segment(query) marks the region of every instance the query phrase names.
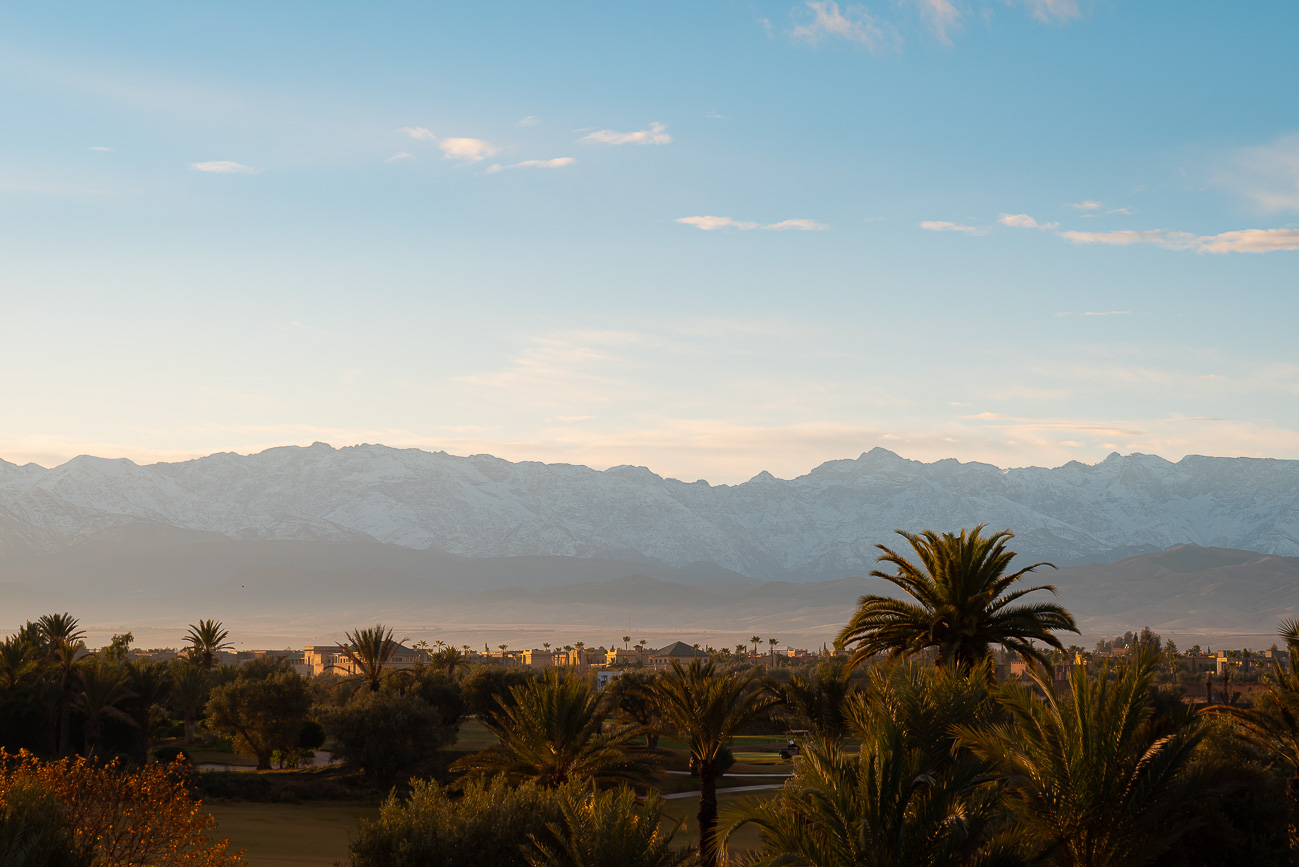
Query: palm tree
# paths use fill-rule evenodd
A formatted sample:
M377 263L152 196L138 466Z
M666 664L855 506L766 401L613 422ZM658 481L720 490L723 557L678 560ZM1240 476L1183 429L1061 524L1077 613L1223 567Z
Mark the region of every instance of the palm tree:
M750 638L751 643L753 646L753 656L756 658L758 654L757 648L761 641L761 636L755 635Z
M848 735L848 719L845 712L848 700L855 691L850 670L844 664L822 663L813 679L795 673L781 689L784 702L794 720L801 726L810 730L820 739L831 742L840 740Z
M147 759L151 711L156 706L166 702L171 686L170 673L166 664L149 660L127 662L124 668L127 687L133 698L127 703L127 713L131 716L136 728L136 732L133 759L143 765Z
M622 638L624 644L624 648L629 651L630 637L631 636L625 635Z
M1290 772L1286 793L1289 812L1288 835L1292 855L1299 856L1299 620L1284 620L1277 633L1286 641L1289 652L1289 671L1274 670L1265 675L1263 691L1256 696L1254 708L1246 708L1222 704L1207 708L1206 712L1225 715L1235 722L1241 734L1285 765ZM1228 698L1224 678L1223 699Z
M551 644L550 642L543 642L542 645L544 650L549 651Z
M621 786L612 792L566 790L560 803L561 821L547 825L549 834L540 839L532 835L525 857L530 867L678 867L690 863L691 855L689 848L673 848L672 843L681 823L664 828L664 800L656 793L650 793L642 803L635 790L627 786Z
M556 787L574 778L591 779L601 783L645 780L654 766L649 757L630 755L622 749L644 731L638 725L616 725L604 732L604 725L610 709L607 700L586 680L552 667L541 677L510 688L512 701L502 703L481 723L498 738L499 743L458 760L452 769L479 775L503 774L515 781L531 780L544 787Z
M41 616L36 625L37 634L47 645L49 661L53 662L57 672L61 693L59 724L58 749L60 755L68 756L70 749L70 722L75 683L75 665L84 633L79 627L79 620L67 613Z
M911 544L919 564L913 563L881 544L879 562L893 564L896 574L874 569L870 576L885 579L910 594L915 603L875 594L861 596L858 609L836 639L836 649L855 644L850 663L853 667L881 651L896 656L915 654L927 648L937 648L937 663L951 661L967 667L989 656L992 645L999 645L1045 665L1048 657L1031 643L1037 640L1057 649L1064 649L1052 630L1078 631L1072 615L1054 603L1014 604L1024 595L1040 590L1056 591L1046 584L1007 592L1015 582L1046 563L1037 563L1007 575L1014 552L1005 550L1005 543L1014 536L1009 530L984 537L982 524L970 532L936 534L933 530L918 534L896 531Z
M172 686L169 697L169 703L180 713L184 723L184 742L186 746L194 745L196 723L207 704L211 689L210 671L191 661L178 661L173 665Z
M648 642L646 639L641 639L638 641L638 645L643 651Z
M502 657L504 660L505 655L508 645L504 643L498 645L499 650L501 651Z
M120 669L97 663L80 667L81 688L74 698L74 707L85 717L83 725L86 757L95 758L104 720L115 720L136 727L135 719L117 706L135 695L129 689L125 672Z
M445 668L449 680L454 680L456 671L463 668L467 668L469 664L467 655L456 647L448 646L436 653L433 658L435 663Z
M776 705L779 699L764 688L755 688L755 674L719 673L714 664L696 659L686 666L673 659L671 668L655 683L654 696L657 710L667 729L689 744L691 769L699 775L701 793L698 812L699 850L701 867L717 867L719 851L716 838L717 812L716 782L729 763L728 743L739 728Z
M388 673L384 671L401 644L394 640L392 630L379 623L374 626L345 633L347 643L342 646L341 652L350 664L352 676L340 682L367 686L371 692L377 692Z
M6 692L12 692L22 683L38 671L39 663L36 650L31 643L15 635L0 643L0 684Z
M1007 776L1006 803L1018 825L1035 840L1040 855L1051 851L1054 862L1069 867L1149 864L1199 821L1191 807L1199 799L1234 789L1237 774L1223 763L1196 755L1205 732L1196 714L1184 706L1156 718L1149 696L1158 656L1140 652L1111 679L1107 664L1097 677L1089 677L1083 667L1074 667L1069 692L1057 694L1049 678L1039 672L1032 675L1044 698L1017 684L1008 684L999 696L1010 720L994 725L957 727L956 733L976 754L998 766Z
M804 748L796 776L776 798L742 802L732 811L737 820L728 823L727 836L747 823L762 830L762 841L745 863L758 867L961 867L972 864L1024 865L1013 851L1012 840L995 838L992 831L1000 817L997 788L983 763L968 758L937 774L925 750L909 742L908 732L893 720L884 720L873 731L864 734L859 754L850 753L838 743L812 739Z
M771 664L773 668L775 664L775 647L778 642L778 638L768 638L768 642L770 647Z
M197 625L191 624L185 639L190 645L187 652L191 659L206 670L211 670L215 664L217 656L221 651L234 648L228 641L229 634L221 622L213 620L200 620Z
M79 627L79 620L67 613L59 614L45 615L39 618L36 625L39 635L48 643L50 651L57 651L60 647L75 645L82 641L85 633Z

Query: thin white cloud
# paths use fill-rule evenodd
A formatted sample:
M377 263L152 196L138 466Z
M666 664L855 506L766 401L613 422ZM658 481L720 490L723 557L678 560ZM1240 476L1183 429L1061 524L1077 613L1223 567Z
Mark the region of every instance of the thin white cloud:
M231 161L217 160L192 163L191 168L197 171L208 173L233 174L255 174L260 173L261 169Z
M1023 5L1027 8L1034 19L1044 23L1061 23L1079 18L1081 14L1078 4L1075 0L1022 0Z
M760 17L757 22L763 27L768 38L772 38L773 34L773 26L770 20L765 17Z
M1213 235L1196 235L1192 233L1158 230L1126 230L1107 232L1091 232L1069 231L1060 233L1061 237L1075 244L1097 244L1115 246L1127 246L1139 244L1149 244L1171 250L1188 250L1200 253L1259 253L1299 250L1299 229L1251 229L1230 231Z
M813 220L812 219L788 219L775 223L762 226L762 229L779 230L821 231L829 228L827 224Z
M444 159L455 159L470 162L477 162L495 155L501 151L500 147L484 140L471 138L447 138L439 141L437 147L443 151Z
M870 14L866 7L852 3L842 8L834 0L806 0L805 7L813 13L811 20L793 27L790 33L792 38L816 44L825 38L839 38L864 45L874 52L885 40L884 28Z
M401 133L415 140L420 140L431 141L437 138L429 128L420 126L422 127L403 127L398 129L397 132Z
M821 231L829 228L827 224L808 219L789 219L774 223L764 224L752 221L738 221L728 217L702 215L688 217L676 218L675 222L692 226L705 231L712 231L722 229L733 229L746 231L758 229L784 231L792 230L799 231Z
M113 151L113 148L105 146L91 146L88 150L99 152L109 152Z
M1059 222L1044 223L1040 223L1034 218L1027 214L1008 214L1004 213L999 216L998 222L1003 225L1015 228L1038 229L1051 229L1058 228Z
M949 33L960 29L960 12L950 0L915 0L921 15L929 29L940 42L947 45L953 44Z
M579 140L581 143L618 145L631 144L667 144L672 142L672 137L667 133L665 124L655 122L650 124L649 129L629 132L620 132L608 129L600 130L590 133Z
M575 164L576 159L568 157L561 157L544 160L527 160L509 165L492 165L487 169L488 173L495 173L510 169L529 167L538 168L555 168L566 167Z
M919 225L923 230L930 231L947 231L963 233L973 235L984 235L988 233L988 228L957 224L947 221L922 221Z
M711 111L706 113L705 117L709 119L723 120L728 119L727 116L721 114L715 111Z
M535 116L527 116L516 122L515 126L524 127L539 125L542 122L540 118Z
M1217 179L1218 185L1234 190L1266 213L1299 210L1299 132L1279 138L1267 145L1240 149L1232 156L1230 168Z
M402 152L398 152L383 161L389 163L405 159L408 159L413 157L412 153Z
M1095 200L1086 200L1081 202L1068 204L1068 206L1079 210L1092 211L1097 210L1103 207L1103 203Z

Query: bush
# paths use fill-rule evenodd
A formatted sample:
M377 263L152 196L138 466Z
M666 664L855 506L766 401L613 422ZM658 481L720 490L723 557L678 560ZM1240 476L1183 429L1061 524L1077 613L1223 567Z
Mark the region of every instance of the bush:
M7 867L92 867L94 850L77 843L66 815L54 797L31 786L16 784L0 797L0 865Z
M187 762L191 761L190 757L182 747L176 746L160 747L154 751L154 756L156 760L164 764L169 765L173 764L179 759L183 759Z
M417 695L360 690L347 706L319 709L322 721L337 743L335 754L350 766L364 770L366 774L384 784L390 784L399 773L413 773L431 769L442 747L454 741L457 726L445 724L441 711Z
M377 820L363 820L350 845L352 867L529 867L522 849L531 837L547 834L547 825L561 823L564 790L544 790L530 783L514 788L501 777L487 782L467 783L461 798L455 798L445 789L427 781L414 781L409 798L401 801L394 794L384 804Z

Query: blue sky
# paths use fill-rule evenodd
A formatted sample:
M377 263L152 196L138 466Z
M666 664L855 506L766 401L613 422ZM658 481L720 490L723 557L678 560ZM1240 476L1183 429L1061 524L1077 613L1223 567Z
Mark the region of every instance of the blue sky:
M0 8L0 407L0 458L53 465L83 452L149 461L290 444L370 442L599 466L632 463L689 480L740 481L764 469L786 477L881 444L914 459L960 458L1013 466L1101 460L1109 451L1299 457L1299 300L1299 118L1294 111L1299 5L1026 0L821 3L503 4L13 4Z

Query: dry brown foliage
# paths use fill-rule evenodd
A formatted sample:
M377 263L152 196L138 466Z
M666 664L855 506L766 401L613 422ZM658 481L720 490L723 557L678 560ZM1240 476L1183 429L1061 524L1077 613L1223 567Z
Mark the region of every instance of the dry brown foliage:
M0 804L4 804L11 789L33 788L53 796L63 809L77 843L93 845L96 865L107 867L234 867L245 864L242 851L231 853L229 839L211 840L208 836L217 823L185 786L185 765L168 767L157 762L129 772L114 762L102 764L79 757L47 762L26 751L11 754L0 748Z

